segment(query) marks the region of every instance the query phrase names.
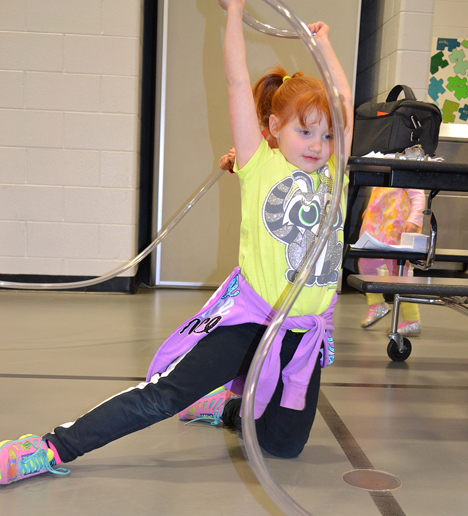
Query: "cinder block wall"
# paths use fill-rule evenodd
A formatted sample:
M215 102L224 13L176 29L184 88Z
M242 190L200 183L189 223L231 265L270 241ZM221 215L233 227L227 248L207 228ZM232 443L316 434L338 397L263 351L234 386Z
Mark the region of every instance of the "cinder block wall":
M136 254L139 156L141 42L142 38L142 0L0 0L0 274L52 276L96 276L114 269Z
M406 84L412 88L418 100L426 101L428 83L434 7L434 0L362 0L358 70L356 90L356 106L368 101L384 101L392 87L398 84Z

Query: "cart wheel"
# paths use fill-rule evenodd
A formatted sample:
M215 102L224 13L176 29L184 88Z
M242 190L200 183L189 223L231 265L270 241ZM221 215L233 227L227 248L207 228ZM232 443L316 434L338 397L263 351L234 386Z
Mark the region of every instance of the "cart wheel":
M403 337L404 350L402 353L399 351L397 343L392 338L389 342L387 349L387 353L389 357L392 361L401 362L405 361L411 354L412 348L411 342L407 339Z

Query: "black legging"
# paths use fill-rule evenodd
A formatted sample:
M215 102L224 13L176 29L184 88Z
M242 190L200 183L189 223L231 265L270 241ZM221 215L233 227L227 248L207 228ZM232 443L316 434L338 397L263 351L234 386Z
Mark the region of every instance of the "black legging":
M149 383L144 382L105 401L70 425L56 427L53 433L43 436L55 446L63 462L68 462L123 436L147 427L176 414L216 388L247 372L257 347L266 328L254 322L240 325L218 327L199 341L194 348L171 365L165 373L155 375ZM320 382L321 366L317 361L307 392L305 410L299 411L279 407L283 385L280 378L273 397L262 416L256 422L259 442L262 447L273 455L284 457L295 457L301 452L308 439L315 415ZM287 331L282 343L281 357L281 370L290 361L303 334ZM240 429L239 401L227 403L223 417L225 425Z

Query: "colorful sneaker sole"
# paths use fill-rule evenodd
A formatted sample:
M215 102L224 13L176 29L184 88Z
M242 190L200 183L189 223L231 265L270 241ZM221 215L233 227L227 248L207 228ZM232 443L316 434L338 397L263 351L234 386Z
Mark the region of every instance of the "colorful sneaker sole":
M41 437L31 434L27 434L14 441L8 440L0 442L0 484L4 485L43 473L47 471L61 475L69 474L69 470L62 468L53 469L51 466L55 464L53 452L47 446Z

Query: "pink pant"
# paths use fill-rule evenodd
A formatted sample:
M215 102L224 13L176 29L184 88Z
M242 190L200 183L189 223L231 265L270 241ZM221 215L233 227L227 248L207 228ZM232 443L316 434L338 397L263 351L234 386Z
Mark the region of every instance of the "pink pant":
M383 259L359 258L358 265L360 274L365 275L378 275L377 268L382 266L386 264L390 276L398 276L398 269L397 260ZM403 275L406 276L408 275L408 266L409 265L405 264Z

